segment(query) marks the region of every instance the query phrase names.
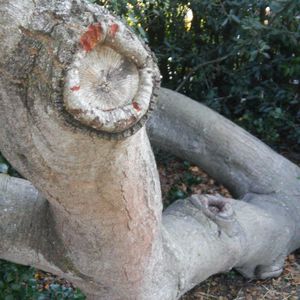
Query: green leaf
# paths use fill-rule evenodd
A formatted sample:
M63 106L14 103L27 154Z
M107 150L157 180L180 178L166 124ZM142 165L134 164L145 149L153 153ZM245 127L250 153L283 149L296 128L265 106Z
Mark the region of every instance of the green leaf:
M61 286L58 284L51 284L50 287L50 289L56 292L58 292L60 290Z
M32 278L30 278L29 281L30 284L35 285L36 283L36 279Z
M15 291L19 291L22 287L20 284L14 283L10 285L11 289Z
M235 15L230 15L230 18L235 22L239 24L241 23L239 22L241 22L239 17Z
M50 298L48 296L44 295L39 295L37 299L38 300L47 300Z
M84 294L78 289L75 290L74 298L72 299L77 300L85 300L86 298Z
M9 166L8 165L4 163L0 163L0 173L2 173L7 174L9 169Z
M265 58L270 59L271 58L269 54L265 52L262 53Z
M230 19L226 18L221 25L221 27L225 27L227 24L229 20Z
M7 272L9 273L6 273L5 277L5 281L9 283L10 282L14 281L14 276L12 272Z

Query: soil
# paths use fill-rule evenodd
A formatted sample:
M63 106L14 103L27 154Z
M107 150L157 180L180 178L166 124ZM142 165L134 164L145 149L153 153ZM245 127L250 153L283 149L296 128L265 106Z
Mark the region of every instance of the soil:
M187 294L183 296L180 300L233 300L231 299L240 300L264 300L262 299L271 300L296 300L300 299L300 252L288 256L286 260L284 271L280 277L273 279L256 281L252 280L248 280L244 278L235 271L230 271L229 273L216 275L211 277L201 284L196 287Z

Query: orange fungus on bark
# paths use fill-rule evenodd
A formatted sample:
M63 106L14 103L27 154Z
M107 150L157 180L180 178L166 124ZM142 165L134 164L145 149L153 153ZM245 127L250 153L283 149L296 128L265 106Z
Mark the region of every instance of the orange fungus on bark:
M76 91L80 90L80 86L74 86L70 88L72 91Z
M80 39L80 43L84 50L88 52L94 49L97 44L101 39L102 30L101 25L100 23L97 23L89 25L88 30L82 35Z
M141 111L141 109L138 103L134 101L133 103L132 101L132 104L133 108L137 111Z
M111 25L110 28L110 35L114 38L116 34L119 29L119 25L115 23Z

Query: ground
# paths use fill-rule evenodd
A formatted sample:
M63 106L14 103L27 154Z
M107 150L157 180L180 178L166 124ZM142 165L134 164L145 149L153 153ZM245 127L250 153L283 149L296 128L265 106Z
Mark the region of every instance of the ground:
M289 255L286 261L285 269L282 275L276 279L265 280L261 281L250 281L244 278L236 272L232 271L226 274L215 275L204 282L195 288L179 300L250 300L296 300L300 299L300 253L294 253L296 254Z

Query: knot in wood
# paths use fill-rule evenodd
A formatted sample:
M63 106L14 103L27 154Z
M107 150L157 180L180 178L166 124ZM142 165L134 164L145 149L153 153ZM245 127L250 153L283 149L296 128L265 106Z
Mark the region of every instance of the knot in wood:
M159 73L156 65L150 53L139 39L124 25L111 19L104 19L103 21L90 25L79 39L79 48L67 73L64 94L64 104L67 111L75 119L84 125L105 133L120 133L134 127L138 124L140 128L152 106L154 95L153 91L159 84Z
M240 226L237 221L231 202L232 200L223 197L219 195L192 195L189 199L193 205L202 211L204 215L217 224L219 228L219 232L223 231L229 236L234 236L240 233Z

